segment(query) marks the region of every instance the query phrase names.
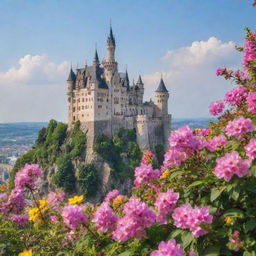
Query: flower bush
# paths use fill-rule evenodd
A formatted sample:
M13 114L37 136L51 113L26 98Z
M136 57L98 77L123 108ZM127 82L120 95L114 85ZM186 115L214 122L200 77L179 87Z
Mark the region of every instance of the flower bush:
M154 155L150 150L145 152L140 166L135 169L134 188L130 197L120 194L117 189L108 193L101 204L92 205L79 195L69 198L61 191L51 192L47 195L41 196L39 186L43 172L36 164L26 165L17 172L14 182L15 187L11 190L4 186L0 186L0 252L4 255L75 255L98 256L182 256L227 256L231 255L246 256L256 255L256 133L256 33L247 29L244 48L237 48L244 52L243 70L233 71L225 67L217 69L216 74L236 83L237 87L227 93L223 99L211 104L209 110L214 115L218 115L218 121L210 122L207 129L198 129L192 130L187 125L172 132L169 138L170 145L165 154L162 166L155 166Z

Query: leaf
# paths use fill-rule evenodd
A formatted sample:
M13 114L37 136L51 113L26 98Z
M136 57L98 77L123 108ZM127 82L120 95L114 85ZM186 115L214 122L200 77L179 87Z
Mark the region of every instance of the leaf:
M170 239L171 238L175 238L183 232L183 230L179 229L176 230L171 233Z
M236 208L232 209L229 209L229 210L225 212L223 216L225 217L229 217L242 218L244 217L244 212L242 210L238 209L234 209Z
M120 254L117 255L119 256L132 256L131 252L130 251L126 251Z
M191 232L185 232L187 233L183 232L186 233L181 237L183 246L184 249L190 245L190 244L194 239L194 237Z
M224 188L220 189L214 188L211 190L210 201L212 202L216 200L221 194L223 192Z
M204 255L205 256L219 256L220 254L220 248L217 246L212 246L210 247L209 247L205 250Z
M183 171L177 171L173 172L170 176L170 179L173 179L177 176L183 173Z
M238 200L240 193L240 189L238 188L234 188L236 189L233 189L231 193L231 197L236 201Z
M256 220L255 219L251 219L249 220L244 224L244 228L246 233L249 231L254 230L254 229L256 226Z
M188 187L191 188L189 187L194 187L199 185L204 184L204 182L199 180L200 181L196 181L189 185Z

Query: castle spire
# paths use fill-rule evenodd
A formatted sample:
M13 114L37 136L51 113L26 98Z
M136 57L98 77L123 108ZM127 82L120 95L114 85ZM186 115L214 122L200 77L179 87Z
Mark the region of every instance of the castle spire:
M99 65L100 62L99 61L98 52L97 54L97 49L96 47L95 52L93 63L95 65Z
M127 65L126 67L125 78L125 84L127 88L127 91L131 90L130 89L129 78L127 69Z
M107 56L106 61L109 62L114 63L115 61L115 46L116 48L115 40L112 29L112 27L110 24L110 31L109 35L107 39Z
M116 46L115 41L115 40L112 29L112 25L110 23L110 32L107 40L107 44L110 45L114 46L115 47Z
M140 74L137 82L137 85L143 85L142 78L141 80L141 76Z
M76 78L76 76L74 72L73 71L72 66L71 66L69 75L67 81L70 81L75 82Z
M168 90L166 88L165 84L163 80L162 73L161 75L161 79L158 87L155 92L168 92Z

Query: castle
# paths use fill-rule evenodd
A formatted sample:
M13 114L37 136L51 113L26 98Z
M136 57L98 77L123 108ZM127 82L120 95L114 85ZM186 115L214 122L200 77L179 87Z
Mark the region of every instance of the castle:
M76 75L71 68L67 81L68 93L68 122L69 128L75 121L79 120L82 128L87 134L87 147L93 147L94 136L98 134L104 134L112 137L115 130L121 127L129 129L135 129L137 134L137 141L142 149L154 148L158 143L167 146L168 137L170 132L171 120L171 115L168 114L168 102L169 94L162 78L155 92L155 103L151 100L143 103L144 85L140 75L136 84L130 83L127 71L123 73L118 71L118 64L115 59L116 42L113 33L111 26L110 31L107 41L107 57L100 63L97 51L96 49L92 66L86 66L83 68L77 68Z

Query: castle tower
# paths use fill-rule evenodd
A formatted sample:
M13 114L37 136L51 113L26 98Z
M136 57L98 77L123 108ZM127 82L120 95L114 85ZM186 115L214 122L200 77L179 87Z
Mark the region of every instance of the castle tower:
M68 123L70 124L75 120L73 116L73 109L74 105L73 100L73 91L75 88L76 76L71 67L69 75L67 81L67 87L68 105Z
M168 115L168 104L169 94L162 77L161 78L158 88L155 92L156 104L160 112L159 114L162 116Z
M137 82L136 85L138 89L138 95L139 97L138 102L139 104L143 104L144 88L144 83L142 81L141 76L140 74Z
M98 49L95 49L95 53L93 61L93 65L97 66L98 65L100 64L98 55L97 50Z

